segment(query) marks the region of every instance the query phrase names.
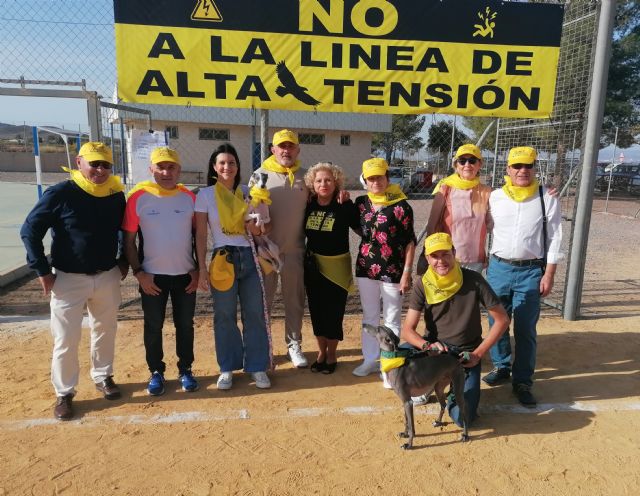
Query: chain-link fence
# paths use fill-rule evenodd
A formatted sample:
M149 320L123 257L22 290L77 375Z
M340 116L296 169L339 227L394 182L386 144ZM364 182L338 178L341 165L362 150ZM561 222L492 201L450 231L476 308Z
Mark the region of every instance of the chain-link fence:
M0 78L14 79L24 76L31 80L84 82L86 90L96 92L107 105L101 106L99 118L102 138L113 146L118 173L127 172L126 143L132 129L153 129L165 132L170 144L181 152L185 184L199 185L206 182L205 173L210 152L220 143L230 141L239 149L243 181L259 163L260 117L257 110L173 106L129 105L125 108L116 106L116 77L113 3L109 0L62 0L55 2L0 0L0 40L3 45ZM452 153L462 140L478 141L483 130L482 148L485 159L481 176L483 181L496 187L503 185L507 152L512 146L529 145L539 150L539 173L544 182L553 184L561 191L565 253L570 251L575 192L580 179L584 133L591 79L591 68L597 31L599 1L574 1L565 3L565 14L553 114L547 119L522 119L476 120L450 116L427 117L424 137L427 149L394 156L392 179L409 192L416 217L416 232L421 232L427 220L431 205L430 192L437 180L450 173ZM372 133L390 131L392 117L377 115L271 111L269 115L269 137L277 129L286 127L298 130L301 138L301 157L305 165L328 160L344 167L353 196L361 194L357 189L360 165L371 153ZM561 307L563 299L564 271L561 267L556 277L556 289L550 303ZM127 308L136 309L137 290L133 280L127 284L124 295ZM62 111L58 120L37 123L68 127L78 126ZM636 183L629 183L627 193L634 196ZM607 193L616 196L622 193L613 187ZM203 300L202 312L209 308L208 301ZM442 132L443 122L448 124L447 132ZM359 306L349 306L356 312Z

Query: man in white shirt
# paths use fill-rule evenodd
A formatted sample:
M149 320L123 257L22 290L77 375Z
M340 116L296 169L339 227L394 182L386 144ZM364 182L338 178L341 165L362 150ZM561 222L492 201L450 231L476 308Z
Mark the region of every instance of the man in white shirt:
M494 369L483 378L484 382L492 386L505 381L512 375L513 392L523 406L533 408L537 402L531 391L536 355L536 325L539 317L541 297L547 296L552 291L557 263L562 259L560 248L562 236L560 206L557 198L550 195L546 188L541 188L535 176L536 151L530 147L515 147L509 151L506 183L504 187L492 192L489 201L493 223L493 240L487 276L488 281L512 319L515 348L513 363L508 329L490 351ZM544 227L543 218L546 214L547 221Z
M151 374L147 389L149 395L158 396L164 394L165 372L162 332L168 300L171 296L174 323L176 331L176 347L178 376L183 391L192 392L200 387L191 370L193 359L194 328L193 319L195 310L198 275L193 250L193 236L195 195L178 182L181 169L179 156L176 151L168 147L157 147L151 153L149 169L154 181L144 181L135 186L129 194L122 227L125 234L125 252L133 273L139 283L144 319L144 341L147 365ZM136 248L136 237L139 238L139 249Z

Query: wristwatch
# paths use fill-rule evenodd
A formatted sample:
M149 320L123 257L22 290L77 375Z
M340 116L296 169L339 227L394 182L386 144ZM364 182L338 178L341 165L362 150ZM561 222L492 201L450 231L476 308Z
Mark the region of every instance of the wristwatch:
M132 270L132 275L134 276L143 271L143 268L140 266Z

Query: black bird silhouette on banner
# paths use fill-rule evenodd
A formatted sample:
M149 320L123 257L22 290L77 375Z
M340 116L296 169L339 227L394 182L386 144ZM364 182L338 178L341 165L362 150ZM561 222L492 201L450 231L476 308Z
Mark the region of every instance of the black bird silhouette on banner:
M285 61L281 61L277 64L276 69L277 75L282 85L275 89L277 96L283 97L288 94L290 94L303 103L311 106L315 106L322 102L317 100L307 93L308 89L298 84L294 76L286 66Z

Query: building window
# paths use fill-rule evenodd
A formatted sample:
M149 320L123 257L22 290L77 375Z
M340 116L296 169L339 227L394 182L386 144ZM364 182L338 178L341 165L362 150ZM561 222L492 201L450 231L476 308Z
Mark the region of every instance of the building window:
M299 133L299 140L300 144L315 145L325 145L325 134Z
M340 138L340 144L344 146L350 146L350 135L341 135Z
M199 140L213 140L230 141L230 133L228 129L201 128L199 128Z
M169 138L170 139L178 139L179 137L178 130L178 126L166 126L165 131Z

